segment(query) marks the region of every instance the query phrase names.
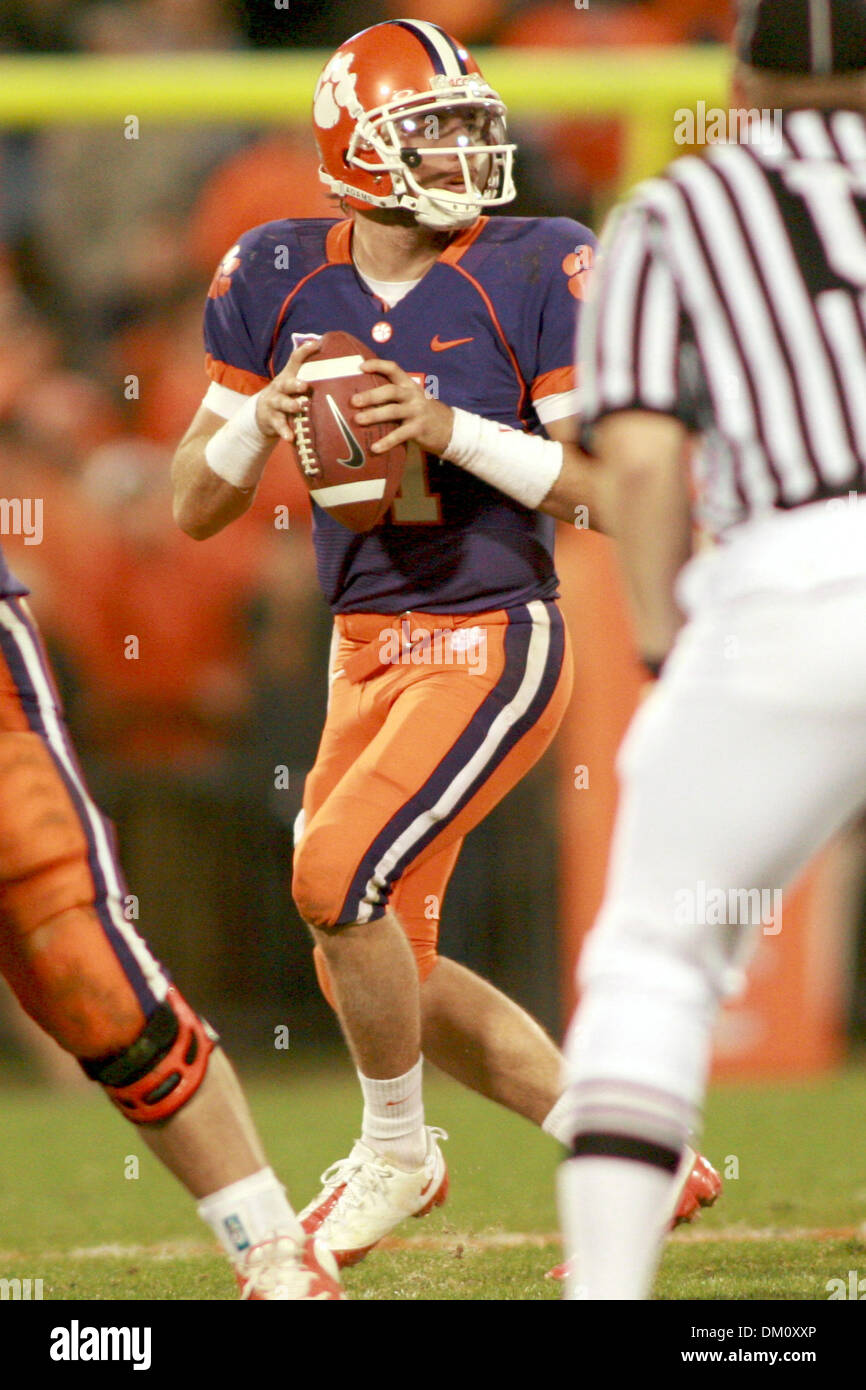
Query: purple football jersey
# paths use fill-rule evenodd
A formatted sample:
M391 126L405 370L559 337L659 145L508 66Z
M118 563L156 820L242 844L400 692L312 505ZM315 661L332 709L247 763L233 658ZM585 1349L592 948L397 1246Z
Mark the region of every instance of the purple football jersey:
M369 344L370 356L391 359L442 401L518 429L544 433L533 401L571 388L579 271L589 263L595 240L590 230L569 219L484 218L456 237L416 286L391 309L359 277L351 258L351 221L278 220L246 233L215 274L204 317L207 367L212 379L234 390L254 394L285 366L295 346L306 335L342 330ZM333 611L462 613L505 608L557 595L553 558L554 519L524 507L463 470L410 446L404 482L386 520L369 533L355 534L314 505L314 541L320 583Z

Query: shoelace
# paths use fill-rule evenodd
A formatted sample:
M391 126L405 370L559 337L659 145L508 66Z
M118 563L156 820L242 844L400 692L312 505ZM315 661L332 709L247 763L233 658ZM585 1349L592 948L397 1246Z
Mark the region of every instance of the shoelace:
M350 1208L359 1208L372 1193L384 1196L387 1189L387 1179L392 1170L390 1165L384 1164L378 1157L368 1160L357 1160L344 1159L332 1165L320 1176L324 1187L337 1187L345 1184L345 1189L339 1200L340 1204Z
M370 1159L348 1157L333 1164L321 1174L320 1180L324 1188L333 1188L345 1184L345 1190L339 1200L340 1204L351 1209L360 1208L371 1193L383 1196L387 1193L387 1179L394 1170L379 1154ZM448 1139L448 1135L443 1129L430 1126L427 1130L428 1136L435 1141ZM429 1149L423 1167L433 1157Z

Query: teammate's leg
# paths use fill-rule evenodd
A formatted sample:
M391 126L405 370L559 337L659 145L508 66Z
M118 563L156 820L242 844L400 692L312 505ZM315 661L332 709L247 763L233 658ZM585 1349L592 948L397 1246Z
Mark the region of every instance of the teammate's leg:
M268 1167L235 1075L215 1044L215 1035L187 1005L123 914L125 887L114 851L112 829L90 799L65 729L39 639L28 610L15 600L0 604L0 969L27 1013L67 1051L79 1059L87 1075L102 1084L122 1113L139 1125L148 1144L195 1197L205 1199L199 1208L243 1273L245 1298L338 1297L333 1271L321 1270L279 1183Z
M142 1138L151 1150L196 1199L203 1199L230 1185L261 1172L267 1165L267 1159L239 1081L225 1053L218 1047L209 1058L207 1072L197 1091L179 1111L161 1123L141 1127Z
M698 1121L709 1066L712 1031L721 1001L741 968L746 940L761 928L730 913L700 911L700 887L739 909L749 893L783 889L811 854L862 805L866 750L866 654L849 636L859 629L866 595L853 589L847 595L777 596L771 605L752 599L701 619L685 629L661 686L639 712L621 752L622 791L606 899L581 961L582 1000L568 1045L574 1157L560 1171L561 1208L568 1248L578 1256L571 1296L615 1299L647 1297L658 1257L663 1205L686 1134ZM733 640L738 644L736 661L727 658Z

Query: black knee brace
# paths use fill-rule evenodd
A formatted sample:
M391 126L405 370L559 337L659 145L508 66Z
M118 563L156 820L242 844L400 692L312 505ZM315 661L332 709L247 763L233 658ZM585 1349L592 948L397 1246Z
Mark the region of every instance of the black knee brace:
M111 1099L128 1119L138 1125L165 1119L176 1113L196 1092L206 1073L209 1055L219 1040L217 1034L190 1007L176 989L171 987L165 1000L149 1018L141 1034L123 1053L106 1058L81 1061L85 1073L104 1087Z

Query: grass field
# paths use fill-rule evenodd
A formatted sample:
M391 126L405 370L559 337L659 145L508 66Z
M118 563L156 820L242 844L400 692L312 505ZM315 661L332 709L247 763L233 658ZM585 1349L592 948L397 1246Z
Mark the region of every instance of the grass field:
M185 1193L161 1170L132 1127L120 1122L98 1094L71 1095L13 1082L0 1102L0 1277L42 1278L45 1300L221 1300L235 1298L232 1276ZM831 1078L811 1083L716 1087L711 1095L704 1148L711 1160L730 1175L718 1207L669 1240L656 1292L659 1299L828 1300L828 1280L866 1277L866 1153L862 1137L866 1100L866 1067L858 1064ZM542 1276L560 1257L553 1189L558 1147L534 1128L433 1074L427 1087L428 1120L450 1132L446 1150L452 1177L451 1197L443 1210L406 1226L344 1278L350 1297L357 1300L542 1300L558 1298L558 1287ZM245 1080L272 1161L299 1207L315 1192L320 1171L350 1148L360 1115L356 1087L344 1058L303 1061L288 1055L283 1073Z

